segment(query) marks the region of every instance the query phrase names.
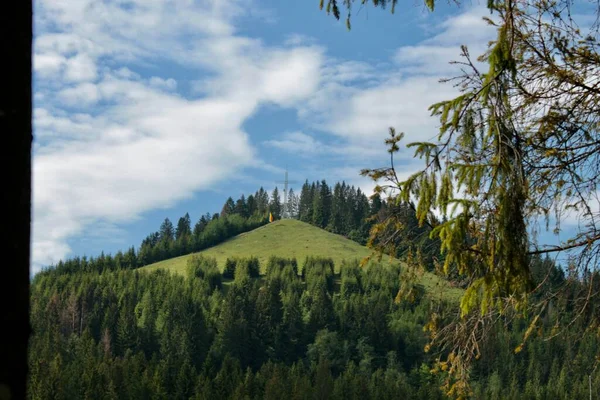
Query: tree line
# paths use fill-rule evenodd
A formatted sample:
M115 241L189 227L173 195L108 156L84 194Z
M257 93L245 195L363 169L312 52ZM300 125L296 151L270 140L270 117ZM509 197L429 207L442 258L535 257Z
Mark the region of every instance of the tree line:
M268 223L270 214L276 219L283 218L286 206L289 217L297 219L334 233L342 235L363 245L367 244L370 231L377 221L384 220L390 212L401 216L403 224L403 233L398 236L399 242L394 251L395 257L402 258L410 251L418 251L428 259L429 270L433 269L434 259L439 256L439 241L434 241L429 238L429 227L419 227L413 208L407 203L389 204L377 194L369 197L359 189L340 181L331 188L324 179L310 183L306 181L302 186L300 194L296 195L293 190L289 189L287 206L283 203L277 186L270 194L262 187L253 194L246 196L242 195L235 201L231 196L226 200L219 213L201 215L193 226L189 213L179 218L176 225L168 218L163 221L158 230L144 238L137 250L132 246L125 252L119 251L114 255L101 253L98 257L73 257L64 261L60 261L53 267L68 272L73 272L81 269L87 271L98 271L123 269L133 269L175 257L201 251L218 244L234 236L257 228Z
M262 267L256 258L229 259L223 267L213 259L194 255L187 264L187 278L164 271L142 272L127 269L67 272L49 269L32 280L31 319L33 330L29 355L29 397L35 399L107 398L192 399L376 399L443 399L447 397L441 388L448 372L441 369L432 372L429 366L444 350L424 351L427 340L423 328L432 314L453 306L431 301L422 287L412 301L395 300L402 277L398 266L373 263L362 269L356 261L343 263L336 274L332 260L310 257L299 263L293 258L272 258ZM587 398L590 384L600 388L600 371L593 370L599 337L587 331L585 317L571 327L568 333L584 338L578 342L532 338L517 355L513 354L529 324L526 320L515 320L511 325L497 324L481 348L482 358L473 366L470 376L474 398L500 399ZM553 279L543 281L552 288L568 278L551 261L538 259L533 269L541 280L547 268L552 268ZM552 324L551 311L544 324Z

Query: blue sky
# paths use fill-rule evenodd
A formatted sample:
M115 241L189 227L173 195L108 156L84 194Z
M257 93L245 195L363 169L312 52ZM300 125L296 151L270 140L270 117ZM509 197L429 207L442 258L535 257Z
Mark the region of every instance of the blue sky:
M34 100L34 179L33 270L72 255L91 255L136 246L168 216L174 223L188 211L194 223L201 214L219 211L227 197L251 193L261 186L271 191L288 165L291 180L345 180L370 192L373 185L358 175L360 168L386 165L387 159L383 142L390 125L406 133L408 141L428 139L436 134L437 120L430 118L426 106L457 94L451 84L439 84L438 79L455 75L458 70L447 62L458 58L460 44L468 45L473 54L480 54L495 33L480 18L488 13L483 5L474 3L460 7L441 4L433 15L419 2L400 6L392 16L387 10L354 7L352 31L318 8L318 0L289 2L248 0L125 0L103 1L77 0L39 0L35 9ZM420 165L403 150L399 160L402 175L415 171Z

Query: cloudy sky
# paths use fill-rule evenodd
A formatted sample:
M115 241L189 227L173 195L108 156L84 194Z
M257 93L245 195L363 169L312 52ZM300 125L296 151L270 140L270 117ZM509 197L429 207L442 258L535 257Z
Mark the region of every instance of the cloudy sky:
M438 83L439 78L453 76L457 68L447 63L458 58L461 43L480 53L494 34L480 18L488 12L477 2L460 7L442 5L431 15L419 1L403 3L392 16L388 10L355 7L351 32L342 23L318 9L318 0L284 2L272 0L39 0L35 7L34 104L34 179L33 270L73 255L91 255L136 246L168 216L174 222L188 211L194 223L201 214L219 211L227 197L251 193L261 186L271 191L288 166L291 180L345 180L368 191L373 186L357 174L361 168L383 166L388 162L383 141L390 125L406 133L408 140L429 139L436 133L436 121L428 116L427 105L456 94L452 85ZM399 162L403 173L412 172L419 166L405 153Z

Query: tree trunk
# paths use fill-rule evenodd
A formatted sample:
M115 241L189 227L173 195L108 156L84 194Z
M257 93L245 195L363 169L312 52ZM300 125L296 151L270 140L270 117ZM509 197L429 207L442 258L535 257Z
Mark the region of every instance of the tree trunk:
M2 2L0 9L0 52L6 72L3 76L0 94L0 166L4 176L1 183L0 198L3 208L4 220L3 227L0 231L0 246L4 263L0 269L0 323L3 339L0 348L0 400L9 399L25 399L27 380L27 350L30 331L29 316L30 242L31 202L32 86L32 0Z

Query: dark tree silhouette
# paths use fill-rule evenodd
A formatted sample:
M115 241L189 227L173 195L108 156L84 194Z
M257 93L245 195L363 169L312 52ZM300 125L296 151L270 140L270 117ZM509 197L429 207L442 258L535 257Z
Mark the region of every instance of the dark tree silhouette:
M3 343L0 347L0 399L26 399L27 361L27 348L30 331L29 318L29 286L31 198L32 90L31 78L32 56L32 1L18 1L3 3L0 15L0 50L6 70L0 93L0 129L3 141L0 151L0 169L4 171L3 188L0 195L5 212L5 226L10 229L3 229L0 235L1 250L7 257L6 262L0 270L0 309Z

